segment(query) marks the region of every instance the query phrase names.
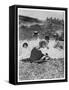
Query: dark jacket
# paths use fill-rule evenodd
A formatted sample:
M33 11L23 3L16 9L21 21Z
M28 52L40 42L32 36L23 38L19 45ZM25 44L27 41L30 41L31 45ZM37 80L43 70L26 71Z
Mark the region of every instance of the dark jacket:
M31 52L30 60L33 61L40 60L41 58L42 56L43 58L43 55L41 51L36 48L33 48Z

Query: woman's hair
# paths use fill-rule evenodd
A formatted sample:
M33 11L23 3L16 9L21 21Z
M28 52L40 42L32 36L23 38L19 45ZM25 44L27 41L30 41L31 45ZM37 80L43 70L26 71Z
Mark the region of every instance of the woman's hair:
M28 44L27 43L23 43L23 47L26 46L28 47Z
M45 41L41 41L40 40L39 45L40 48L43 47L44 44L46 47L46 42Z

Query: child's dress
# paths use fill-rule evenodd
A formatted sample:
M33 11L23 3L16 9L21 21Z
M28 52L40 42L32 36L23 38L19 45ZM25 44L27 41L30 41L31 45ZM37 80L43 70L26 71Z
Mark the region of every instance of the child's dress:
M22 53L19 57L19 60L23 59L30 58L31 50L30 52L29 48L22 48Z

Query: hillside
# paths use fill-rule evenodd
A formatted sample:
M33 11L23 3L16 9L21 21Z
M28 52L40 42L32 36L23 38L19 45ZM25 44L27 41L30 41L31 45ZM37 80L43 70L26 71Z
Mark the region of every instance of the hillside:
M40 38L44 38L46 34L47 35L51 36L56 33L57 33L60 39L63 40L64 38L64 21L62 20L56 19L48 18L47 17L45 21L37 20L39 19L25 16L19 16L19 40L30 39L32 39L32 34L33 36L34 31L38 31L39 32L39 36Z
M23 16L19 15L19 20L21 24L21 22L24 23L41 23L41 21L36 18L25 16Z

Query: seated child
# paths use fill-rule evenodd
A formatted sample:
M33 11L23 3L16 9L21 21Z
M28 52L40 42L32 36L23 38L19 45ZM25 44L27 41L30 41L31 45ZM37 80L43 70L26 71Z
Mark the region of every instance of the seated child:
M30 57L30 51L28 47L28 43L24 42L26 43L23 43L22 48L22 54L23 55L19 56L20 61L22 59L25 59Z

